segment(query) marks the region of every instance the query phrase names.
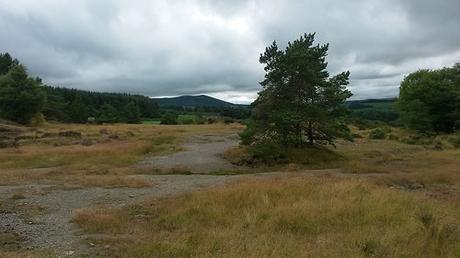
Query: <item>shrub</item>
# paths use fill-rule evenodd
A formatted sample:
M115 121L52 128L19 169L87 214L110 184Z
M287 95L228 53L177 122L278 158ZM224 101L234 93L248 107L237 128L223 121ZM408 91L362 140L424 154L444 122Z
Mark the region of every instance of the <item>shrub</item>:
M454 148L460 148L460 135L450 135L448 138L448 142L452 144Z
M195 124L195 120L193 118L189 117L183 117L185 118L181 118L179 122L181 123L179 124Z
M46 120L43 114L42 113L38 113L32 117L29 123L30 125L34 127L39 126L40 126L46 123Z
M241 141L243 145L248 145L252 143L253 139L253 138L257 132L256 125L253 121L254 120L250 120L246 123L246 127L244 131L239 134Z
M340 155L326 147L315 145L311 146L307 145L300 148L287 148L272 142L259 143L248 146L240 146L225 152L224 157L232 163L240 165L277 165L290 163L295 164L305 165L312 168L319 168L332 167L338 164L336 163L344 158Z
M251 146L248 150L251 157L254 162L264 162L268 163L281 162L286 161L286 150L282 148L278 145L273 143L264 143L266 144L259 143L261 144L256 144Z
M386 131L385 133L384 129L380 128L377 128L373 130L369 133L369 138L372 139L385 139L386 137Z
M161 118L160 124L173 125L177 124L178 122L178 115L174 113L165 113Z

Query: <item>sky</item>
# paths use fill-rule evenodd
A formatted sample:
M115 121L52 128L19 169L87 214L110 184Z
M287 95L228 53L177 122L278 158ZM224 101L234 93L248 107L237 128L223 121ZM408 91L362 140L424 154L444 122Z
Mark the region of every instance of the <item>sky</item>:
M0 52L8 52L26 65L31 76L40 76L49 85L96 91L126 92L154 97L205 94L236 103L248 103L255 99L261 87L259 83L264 77L263 67L258 61L260 53L274 40L282 47L305 33L316 32L317 44L329 43L328 70L331 75L348 70L352 73L349 88L354 93L353 99L397 97L400 82L408 73L421 69L434 69L452 65L460 60L460 0L356 0L352 1L334 0L301 1L277 0L213 0L78 0L0 0Z

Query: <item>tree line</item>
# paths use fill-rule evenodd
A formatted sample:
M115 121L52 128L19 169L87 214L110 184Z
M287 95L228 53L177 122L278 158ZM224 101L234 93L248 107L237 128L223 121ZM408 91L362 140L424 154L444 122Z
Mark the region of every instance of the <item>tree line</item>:
M122 122L129 123L140 123L142 118L152 118L159 117L159 107L154 101L147 97L138 95L133 95L122 93L105 93L55 87L43 85L40 78L32 78L28 75L26 67L19 63L18 59L13 59L7 52L0 55L0 117L23 124L39 122L45 118L53 121L77 123L85 123L89 122L106 123Z

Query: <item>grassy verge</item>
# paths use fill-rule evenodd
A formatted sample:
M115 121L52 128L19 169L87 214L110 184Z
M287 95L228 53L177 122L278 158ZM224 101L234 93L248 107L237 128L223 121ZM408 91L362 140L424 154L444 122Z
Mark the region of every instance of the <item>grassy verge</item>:
M107 234L107 239L98 240L102 243L109 242L112 248L102 255L118 257L310 257L457 257L460 253L460 203L445 203L418 193L412 193L386 188L360 180L324 178L291 177L242 182L227 187L189 194L180 197L148 202L127 208L114 210L98 209L79 210L75 216L75 222L87 232Z

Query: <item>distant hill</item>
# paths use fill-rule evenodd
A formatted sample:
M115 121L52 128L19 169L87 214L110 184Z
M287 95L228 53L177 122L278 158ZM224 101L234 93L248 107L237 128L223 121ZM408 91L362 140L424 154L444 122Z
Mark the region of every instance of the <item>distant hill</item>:
M394 98L384 98L382 99L373 99L355 100L347 101L346 103L349 108L353 110L365 109L369 109L390 110L394 110L395 106L395 103L396 99Z
M352 116L358 118L369 120L375 120L389 122L393 122L399 119L399 112L396 106L396 98L387 98L385 99L371 99L359 100L347 101L346 104L352 112Z
M183 96L166 98L153 98L154 101L161 107L205 107L222 108L226 108L239 107L240 105L235 104L218 99L205 95L200 95L194 96L187 95Z

